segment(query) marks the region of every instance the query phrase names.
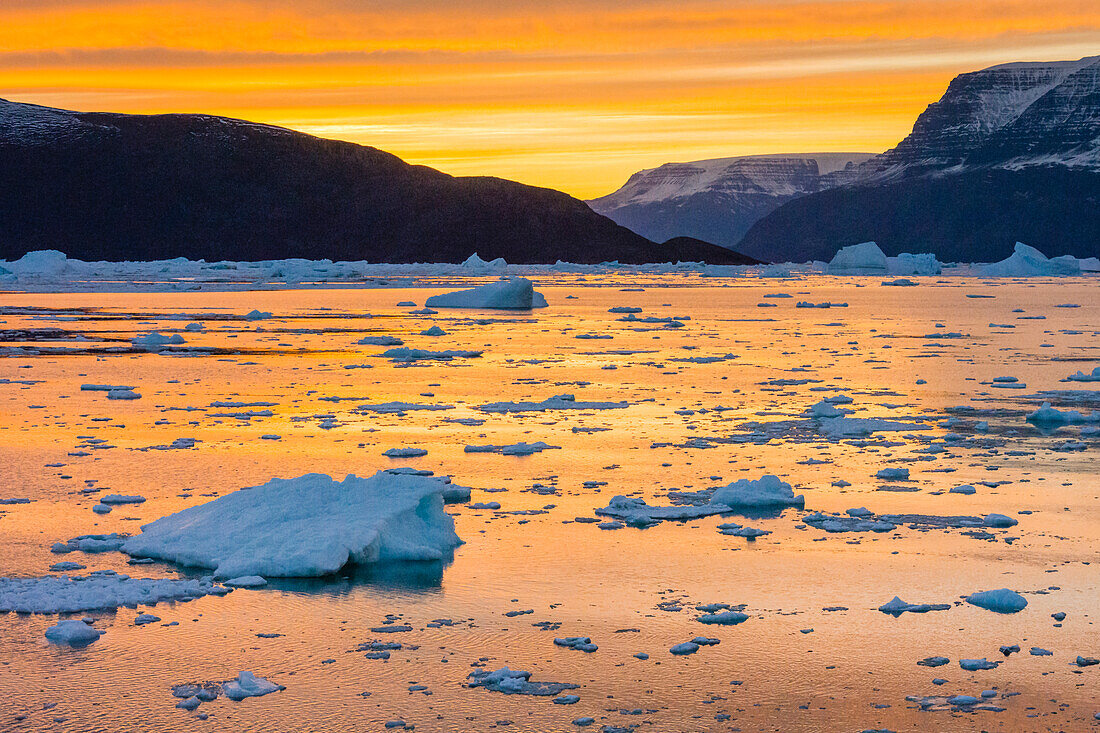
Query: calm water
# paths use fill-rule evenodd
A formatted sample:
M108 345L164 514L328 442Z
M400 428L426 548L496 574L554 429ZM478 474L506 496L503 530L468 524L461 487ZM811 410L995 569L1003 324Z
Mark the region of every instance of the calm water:
M450 564L369 569L337 580L273 582L266 588L150 609L166 622L135 628L133 608L96 616L107 634L83 650L50 645L42 635L57 617L0 615L0 730L148 731L201 730L377 730L394 718L427 731L566 731L577 717L639 731L1086 730L1094 728L1098 667L1077 668L1076 655L1100 656L1097 622L1100 524L1099 438L1073 426L1044 434L1023 419L1044 400L1085 412L1100 407L1100 385L1060 381L1100 364L1100 300L1094 279L1013 283L924 279L917 288L881 287L876 279L693 280L670 276L648 278L641 293L610 277L538 283L552 307L532 313L459 311L414 316L399 301L422 302L442 289L318 290L226 293L1 295L0 424L0 496L35 500L0 508L0 576L37 576L61 559L146 577L176 577L171 565L128 566L120 553L52 555L51 543L90 532L137 532L139 524L245 486L308 472L366 475L400 464L429 469L475 489L473 501L499 501L501 512L449 506L465 544ZM575 521L622 493L667 505L669 490L705 488L774 472L806 496L806 508L760 518L720 517L611 531ZM942 516L1006 513L1020 524L981 540L955 528L830 535L799 522L810 511L842 512L851 507ZM286 691L239 702L204 703L205 721L174 707L172 684L229 679L245 668L286 686ZM837 392L852 396L854 415L911 422L914 429L836 441L805 428L804 409ZM535 680L578 683L576 705L464 687L471 663L531 670ZM484 350L482 358L399 365L378 356L386 347L355 345L365 335L395 335L416 348ZM493 401L541 400L564 392L586 401L628 401L628 409L486 414L475 407ZM922 711L906 696L977 694L994 689L1003 712ZM382 662L356 651L388 614L398 614L414 631L389 635L408 646ZM1024 593L1030 605L1017 615L999 615L959 602L965 594L1004 586ZM129 338L152 331L183 334L186 349L174 354L128 354ZM751 619L733 628L700 625L694 604L744 604ZM561 448L526 457L463 453L464 445L541 440ZM875 610L896 595L911 602L956 604L949 611L893 617ZM98 517L84 487L149 499ZM361 414L358 405L390 401L454 406L452 411ZM82 383L133 384L143 399L124 403L78 389ZM690 316L682 328L620 321L614 306L640 306L638 317ZM731 519L773 532L753 541L721 535L714 527ZM686 658L670 655L669 647L703 634L722 641ZM590 636L600 649L592 655L552 645L554 636ZM956 662L973 657L1005 660L997 669L965 673ZM423 458L390 460L381 452L406 445L428 449ZM909 467L909 482L876 481L877 470ZM192 450L145 450L180 438L199 440ZM218 401L278 403L272 408L215 409ZM1016 376L1025 389L995 389L993 377ZM928 656L947 656L952 664L931 670L915 663ZM918 452L949 433L960 435L941 452ZM848 308L798 309L798 301L849 303ZM271 417L216 417L249 409L271 409ZM253 308L275 314L259 322L239 318ZM946 423L961 404L983 411ZM978 486L973 496L945 493L961 483ZM997 649L1007 643L1024 649L1006 660ZM202 333L182 331L191 318L207 324ZM1032 645L1052 650L1048 658L1027 655ZM735 355L700 364L676 359ZM434 323L448 335L418 335ZM27 337L16 329L61 329ZM1085 450L1054 450L1081 439ZM440 617L454 626L426 627Z

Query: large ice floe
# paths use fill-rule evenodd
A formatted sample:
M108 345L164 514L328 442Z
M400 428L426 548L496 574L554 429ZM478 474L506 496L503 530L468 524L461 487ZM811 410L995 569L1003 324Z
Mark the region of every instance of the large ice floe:
M514 277L509 279L469 289L429 297L425 303L427 307L525 310L547 307L547 303L543 295L534 291L532 281L521 277Z
M989 277L1014 277L1078 275L1081 271L1081 266L1078 260L1070 255L1048 259L1041 251L1022 243L1016 242L1013 254L1006 259L996 263L976 266L977 274Z
M141 534L126 540L121 549L129 555L212 569L217 577L230 578L249 575L269 577L306 577L333 574L346 566L391 561L443 560L462 542L455 532L453 519L444 510L445 483L434 477L381 471L368 479L350 475L340 482L324 474L309 474L291 479L274 479L260 486L242 489L144 525Z
M794 494L792 486L773 475L766 475L756 480L742 479L716 489L690 493L679 493L675 496L686 504L669 506L651 506L639 497L613 496L608 506L594 510L597 515L614 517L635 526L645 526L664 520L687 520L737 511L779 509L786 507L803 507L804 496Z
M109 610L124 606L133 607L171 601L188 601L208 595L225 595L229 590L208 580L150 579L137 579L109 570L93 572L86 576L55 576L20 578L0 578L0 612L35 613L71 613L96 610Z

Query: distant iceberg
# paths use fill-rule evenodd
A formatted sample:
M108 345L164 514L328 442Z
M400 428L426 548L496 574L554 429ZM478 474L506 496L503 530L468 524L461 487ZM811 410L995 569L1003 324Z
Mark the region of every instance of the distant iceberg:
M1013 254L1006 259L996 263L976 266L977 274L989 277L1069 276L1080 274L1082 268L1079 261L1070 255L1048 259L1041 251L1017 241Z
M841 248L828 264L828 275L887 275L887 257L874 241L870 241Z
M510 309L523 310L547 307L547 303L542 294L535 292L531 281L521 277L514 277L509 279L473 288L430 297L425 303L426 307L457 308Z

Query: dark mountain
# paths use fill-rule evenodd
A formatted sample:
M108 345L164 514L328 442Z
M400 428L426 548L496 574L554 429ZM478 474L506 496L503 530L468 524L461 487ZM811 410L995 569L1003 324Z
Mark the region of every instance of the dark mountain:
M1053 255L1070 254L1080 257L1100 255L1100 56L1073 61L1009 64L961 75L952 81L943 97L919 116L910 135L894 148L861 164L843 186L791 200L755 224L736 247L750 256L775 260L829 259L839 247L874 239L886 253L933 252L943 261L993 261L1009 256L1016 241L1023 241Z
M660 247L670 261L690 261L690 253L698 250L703 247L712 247L716 245L692 237L680 236L665 240ZM763 264L763 261L737 253L731 250L727 250L731 257L731 261L726 264L746 265Z
M667 164L633 174L622 188L606 196L589 201L593 209L634 231L656 241L679 236L691 236L730 247L735 246L754 223L787 201L837 185L851 167L871 157L872 153L825 153L817 154L752 156Z
M384 262L461 262L475 252L488 261L501 256L511 263L578 262L663 262L669 259L664 248L593 212L585 203L559 192L490 177L453 177L427 167L410 165L392 155L370 147L319 138L276 127L205 115L131 115L71 112L0 100L0 258L14 259L33 249L61 249L72 257L87 260L148 260L169 258L259 260L297 257ZM734 265L740 258L726 249L704 243L683 244L675 254L684 259Z

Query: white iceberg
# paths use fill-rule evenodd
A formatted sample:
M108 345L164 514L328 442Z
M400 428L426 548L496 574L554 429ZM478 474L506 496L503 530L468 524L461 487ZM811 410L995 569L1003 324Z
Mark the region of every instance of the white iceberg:
M923 253L917 254L901 253L896 257L887 257L887 272L891 275L938 275L942 273L942 265L932 253Z
M425 303L426 307L464 308L529 310L535 308L548 307L544 296L534 291L532 281L521 277L514 277L509 279L469 289L429 297Z
M17 276L28 277L57 278L66 274L69 268L69 262L67 256L62 252L55 250L39 250L26 253L20 259L10 263L7 268Z
M887 275L887 257L874 241L870 241L841 248L834 256L828 265L828 275Z
M1040 251L1017 241L1013 254L1006 259L996 263L977 267L978 274L988 277L1017 277L1078 275L1081 270L1080 265L1076 259L1068 256L1049 259Z
M442 560L462 543L454 529L454 520L443 510L445 484L435 478L381 471L368 479L350 475L341 482L323 474L309 474L291 479L274 479L261 486L242 489L144 525L141 534L127 540L121 549L132 556L160 559L186 566L211 568L217 577L231 578L250 575L269 577L304 577L330 575L351 564L359 565L388 561Z

